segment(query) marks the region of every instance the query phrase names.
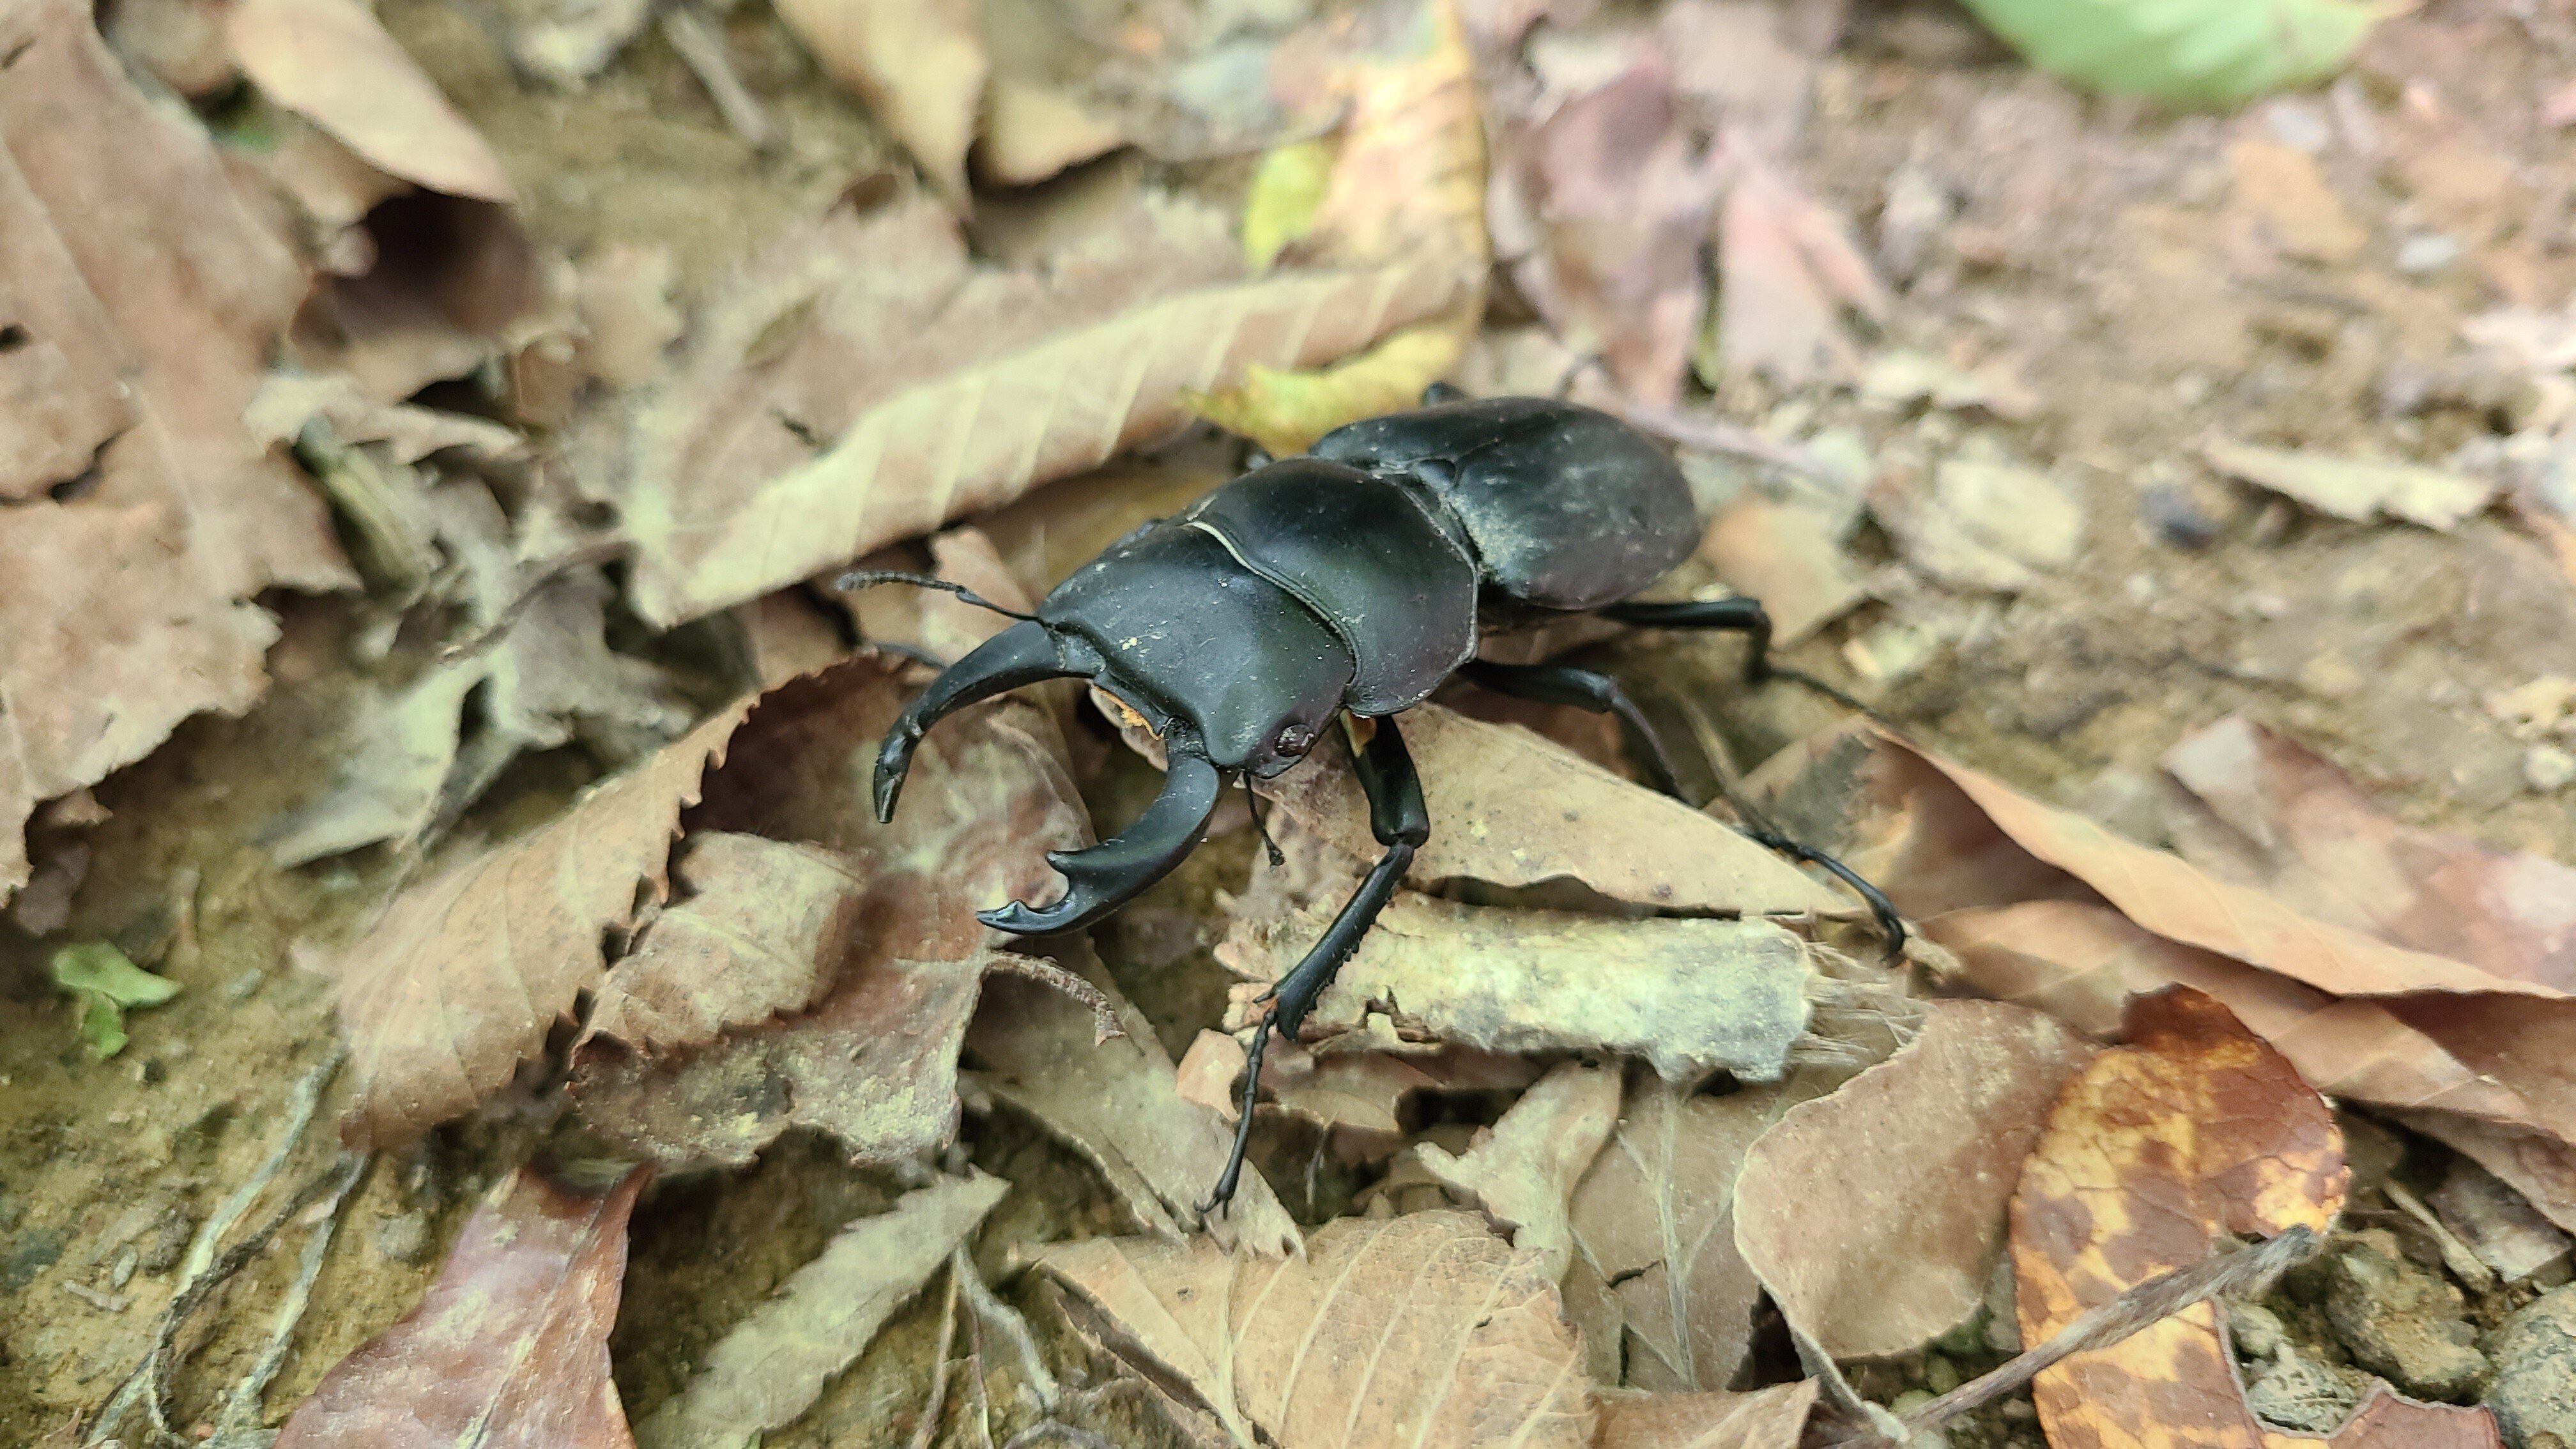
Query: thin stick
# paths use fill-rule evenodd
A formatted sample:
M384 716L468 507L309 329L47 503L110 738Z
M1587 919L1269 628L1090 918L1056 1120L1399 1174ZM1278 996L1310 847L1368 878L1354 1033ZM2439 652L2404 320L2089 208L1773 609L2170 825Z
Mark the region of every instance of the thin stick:
M735 73L724 41L691 7L683 3L664 11L660 23L666 39L699 80L728 126L755 151L766 152L777 146L778 136L761 106Z
M934 1357L933 1383L922 1419L909 1443L908 1449L928 1449L934 1440L945 1405L950 1364L959 1305L959 1280L953 1259L943 1305L940 1334Z
M346 1153L342 1159L343 1176L327 1200L328 1211L305 1246L296 1277L275 1318L270 1342L259 1361L229 1394L208 1449L231 1449L266 1443L261 1423L263 1396L287 1358L338 1227L343 1206L363 1176L364 1153Z
M1053 1410L1061 1392L1059 1384L1045 1364L1025 1318L997 1296L983 1280L962 1242L954 1251L951 1262L952 1281L962 1281L964 1298L973 1314L999 1331L1011 1344L1021 1363L1023 1372L1042 1410Z

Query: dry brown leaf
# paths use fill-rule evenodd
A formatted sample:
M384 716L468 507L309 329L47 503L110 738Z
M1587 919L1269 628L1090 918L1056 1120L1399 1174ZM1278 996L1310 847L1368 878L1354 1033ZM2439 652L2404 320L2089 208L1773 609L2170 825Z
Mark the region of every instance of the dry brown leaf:
M1613 899L1669 910L1774 915L1844 911L1849 902L1717 819L1617 777L1526 730L1477 721L1432 704L1403 715L1404 738L1422 779L1433 829L1407 877L1424 889L1458 878L1511 887L1569 878ZM1348 856L1372 860L1381 852L1369 830L1366 803L1350 770L1348 743L1332 733L1305 764L1259 787L1286 814Z
M1193 1391L1243 1443L1257 1430L1283 1449L1397 1443L1440 1449L1504 1443L1571 1448L1590 1444L1597 1413L1538 1253L1511 1251L1471 1213L1425 1212L1384 1220L1338 1220L1315 1234L1304 1257L1277 1262L1239 1259L1202 1240L1179 1247L1148 1239L1109 1239L1049 1247L1040 1260L1114 1329L1117 1351Z
M650 464L631 481L624 508L639 549L634 586L640 612L666 625L757 596L882 545L1007 501L1035 484L1096 466L1129 445L1183 422L1182 392L1228 385L1252 362L1288 368L1335 360L1453 303L1460 285L1456 272L1409 260L1362 272L1289 272L1233 283L1242 263L1223 218L1169 200L1147 199L1030 273L972 268L950 217L918 201L865 219L838 213L770 252L720 309L661 403L644 417L638 451Z
M2196 807L2167 814L2183 857L2215 877L2260 888L2303 913L2410 948L2468 963L2496 975L2576 991L2576 870L2534 853L2491 850L2468 837L2405 827L2369 799L2342 770L2297 743L2236 714L2183 739L2160 762L2195 798Z
M516 199L508 175L488 145L366 7L354 0L237 0L225 25L228 42L243 71L276 102L309 118L380 170L436 191L493 202Z
M1798 1449L1819 1387L1815 1380L1801 1380L1744 1393L1720 1392L1659 1394L1614 1389L1601 1394L1602 1422L1594 1449Z
M1453 0L1384 6L1360 17L1361 28L1377 31L1332 69L1325 88L1347 106L1338 152L1312 227L1294 253L1346 266L1386 264L1410 257L1430 266L1447 268L1480 296L1490 248L1485 217L1486 149L1475 89L1474 62ZM1474 307L1460 322L1472 332Z
M861 1354L885 1320L937 1271L1010 1189L1003 1179L977 1174L967 1178L937 1177L925 1188L904 1194L890 1211L852 1221L704 1354L689 1382L636 1426L641 1449L689 1449L742 1444L791 1422L813 1403L828 1382Z
M672 298L677 285L677 261L668 246L613 242L580 263L573 289L573 300L583 331L578 343L577 365L611 385L636 388L658 379L665 371L667 349L685 331L682 317Z
M2537 1123L2539 1110L2505 1082L2483 1075L2402 1017L2403 1003L2333 996L2294 980L2154 935L2104 905L2041 901L1951 912L1922 922L1923 933L1958 956L1967 983L1983 994L2045 1010L2082 1030L2107 1038L2116 1033L2126 1001L2179 983L2213 996L2298 1067L2304 1079L2326 1095L2402 1108L2436 1108L2507 1122ZM2505 1002L2526 1014L2536 1005L2523 998L2483 998Z
M973 154L978 177L1003 186L1025 186L1048 179L1068 167L1106 153L1122 143L1124 135L1115 123L1092 114L1059 89L996 73L985 87L980 121L981 141Z
M1515 1249L1541 1252L1550 1282L1562 1278L1573 1249L1569 1211L1572 1192L1617 1122L1620 1094L1619 1072L1570 1062L1559 1065L1526 1092L1491 1128L1480 1129L1467 1153L1455 1156L1428 1142L1415 1148L1416 1157L1434 1177L1478 1198L1496 1228L1512 1231Z
M902 142L952 205L962 211L970 203L963 166L983 103L985 81L991 67L971 0L780 0L778 15L816 57L829 75L858 94Z
M243 425L263 445L292 444L311 422L326 423L335 442L345 445L382 443L387 460L406 466L443 450L456 449L482 462L510 462L528 452L527 438L515 430L482 418L406 403L386 403L366 397L346 376L281 373L268 374L242 416Z
M1613 1135L1579 1185L1571 1206L1576 1253L1563 1284L1567 1315L1580 1331L1591 1374L1606 1385L1618 1379L1624 1357L1628 1386L1670 1392L1707 1391L1731 1382L1750 1344L1752 1310L1762 1288L1735 1245L1733 1186L1748 1148L1788 1108L1821 1088L1806 1081L1750 1088L1722 1096L1701 1095L1650 1076L1632 1084Z
M571 1015L577 996L600 981L603 932L631 921L640 890L659 898L680 815L750 707L748 700L725 709L630 772L595 788L562 816L510 844L483 853L408 891L340 957L338 1010L351 1050L352 1091L341 1134L352 1147L384 1147L409 1141L506 1083L518 1063L538 1052L550 1027Z
M1405 1130L1401 1112L1407 1100L1420 1092L1514 1091L1530 1086L1541 1070L1527 1057L1453 1048L1425 1054L1333 1050L1315 1053L1293 1043L1273 1042L1264 1056L1262 1090L1280 1110L1335 1129L1336 1146L1350 1146L1350 1133L1367 1134L1389 1140L1375 1155L1389 1154ZM1178 1067L1182 1095L1233 1120L1238 1108L1236 1089L1248 1056L1241 1041L1222 1032L1202 1030Z
M1936 1001L1916 1041L1823 1098L1794 1106L1749 1150L1736 1186L1735 1236L1739 1251L1791 1323L1838 1360L1908 1353L1962 1322L1981 1305L2004 1243L2006 1211L2020 1170L2064 1081L2093 1053L2090 1044L2046 1015L1999 1002Z
M1568 912L1468 906L1404 892L1395 897L1317 1003L1300 1034L1310 1045L1354 1033L1352 1044L1391 1045L1370 1028L1373 1018L1387 1017L1401 1040L1497 1052L1609 1050L1644 1058L1667 1080L1695 1080L1722 1068L1752 1081L1777 1078L1809 1017L1810 951L1804 940L1774 922L1683 918L1620 919ZM1298 962L1340 909L1345 891L1337 888L1291 912L1274 908L1269 891L1248 895L1217 957L1243 977L1228 1024L1243 1027L1264 1009L1253 999Z
M601 1196L566 1191L524 1167L497 1186L468 1219L437 1278L411 1313L338 1363L287 1421L275 1442L283 1449L327 1449L348 1444L418 1449L469 1443L494 1449L632 1449L633 1442L610 1372L608 1336L616 1321L627 1257L627 1223L650 1170L637 1168Z
M956 1061L986 973L1012 961L972 912L1037 893L1051 877L1045 850L1079 848L1089 837L1049 718L1028 701L996 701L963 713L924 741L895 821L879 826L867 800L876 747L908 698L901 664L863 656L773 690L755 707L690 820L693 840L723 830L812 843L820 862L799 865L809 909L789 911L790 894L755 877L727 883L735 898L667 912L640 935L637 952L612 973L597 1025L576 1051L574 1089L591 1124L663 1162L741 1164L791 1125L828 1130L861 1161L900 1161L949 1141L957 1126ZM774 960L767 987L710 967L702 953L661 940L676 915L691 926L721 911L736 949ZM608 1021L635 995L667 1002L715 1030L655 1042L611 1041Z
M1879 319L1889 306L1888 295L1838 219L1786 177L1757 159L1746 159L1720 210L1718 223L1720 290L1716 319L1718 356L1727 379L1765 377L1783 389L1819 380L1847 380L1857 375L1860 360L1840 320L1846 309Z
M1750 490L1717 513L1698 548L1698 557L1710 565L1730 588L1761 600L1773 623L1773 644L1781 648L1796 644L1860 604L1869 595L1859 569L1835 542L1832 522L1821 510L1794 502L1779 502Z
M2436 1111L2393 1113L2402 1123L2459 1151L2519 1193L2545 1217L2561 1228L2576 1233L2576 1149L2557 1137Z
M1984 867L2016 846L2038 863L2073 876L2144 928L2167 938L2254 964L2339 995L2381 995L2428 991L2503 992L2555 999L2561 994L2547 986L2504 978L2453 960L2390 945L2349 929L2309 918L2262 891L2212 878L2177 857L2123 840L2082 816L2043 804L1979 773L1883 735L1888 745L1879 782L1883 798L1907 801L1904 825L1910 835L1899 859L1874 875L1909 916L2040 897L2082 898L2039 882L2027 865L2008 882ZM1959 843L1982 836L1983 846L1963 852Z
M1723 162L1698 140L1662 61L1642 54L1636 63L1598 86L1576 94L1544 99L1537 119L1506 124L1501 133L1493 189L1500 242L1519 285L1574 353L1599 356L1627 397L1659 407L1677 403L1706 302L1701 254L1724 178Z
M2067 1087L2024 1170L2011 1208L2021 1341L2036 1344L2151 1276L2204 1261L2230 1236L2268 1236L2299 1225L2324 1234L2342 1206L2349 1181L2340 1131L2327 1104L2217 1002L2187 987L2132 1003L2123 1046L2103 1052ZM2311 1441L2266 1431L2246 1407L2215 1305L2203 1301L2110 1348L2079 1354L2040 1374L2033 1388L2042 1424L2056 1449L2171 1444L2261 1446Z
M13 341L0 355L0 503L0 620L0 712L11 722L0 752L0 900L28 879L21 827L38 802L88 785L151 751L179 720L203 710L243 711L264 688L261 655L278 630L250 599L271 586L333 590L353 583L319 499L239 424L304 282L295 257L248 211L200 127L147 101L98 37L89 6L34 0L0 13L0 53L12 57L0 96L0 327Z
M2444 470L2408 464L2339 458L2230 443L2211 443L2201 451L2216 471L2290 497L2323 513L2360 522L2382 514L2447 533L2463 520L2484 509L2495 493L2493 484Z
M1219 1112L1181 1097L1174 1066L1143 1016L1121 998L1086 947L1067 947L1066 955L1115 1010L1125 1035L1101 1043L1090 1011L1027 981L1000 977L990 982L966 1041L979 1070L971 1079L978 1090L1024 1111L1095 1164L1143 1229L1176 1242L1194 1228L1230 1249L1274 1257L1296 1250L1300 1232L1259 1171L1246 1171L1236 1196L1223 1212L1202 1221L1194 1206L1205 1199L1229 1157L1234 1130Z
M372 399L389 403L410 396L433 381L464 376L504 355L549 304L552 277L512 210L498 203L416 190L390 199L368 211L363 227L367 264L351 275L323 275L298 311L288 337L287 359L311 373L345 373ZM569 306L557 301L563 315L551 323L569 329ZM527 403L514 389L514 409Z
M671 865L677 899L656 915L601 985L582 1039L605 1036L647 1053L710 1042L727 1029L806 1009L829 992L845 962L864 942L867 885L860 865L831 851L711 830L690 836Z

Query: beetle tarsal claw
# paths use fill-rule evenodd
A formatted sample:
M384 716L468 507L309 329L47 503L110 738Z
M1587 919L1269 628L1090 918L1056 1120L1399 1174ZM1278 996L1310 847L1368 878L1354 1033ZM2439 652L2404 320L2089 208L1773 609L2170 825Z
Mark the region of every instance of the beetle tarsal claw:
M995 929L1023 936L1077 929L1095 922L1145 890L1178 865L1195 848L1227 782L1227 775L1203 757L1172 753L1163 789L1145 813L1117 836L1085 850L1048 853L1048 862L1067 879L1066 894L1052 905L1033 908L1019 901L978 914L978 919Z

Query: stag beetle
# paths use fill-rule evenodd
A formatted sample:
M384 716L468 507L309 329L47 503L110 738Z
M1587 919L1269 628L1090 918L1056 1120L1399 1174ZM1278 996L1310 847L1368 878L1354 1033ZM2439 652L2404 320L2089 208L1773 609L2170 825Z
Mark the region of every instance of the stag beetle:
M1376 721L1353 758L1383 855L1313 948L1265 996L1272 1003L1251 1044L1235 1149L1206 1209L1228 1200L1238 1183L1269 1031L1291 1038L1394 892L1432 826L1396 717L1456 674L1504 694L1614 714L1634 738L1665 792L1682 793L1643 714L1610 676L1583 669L1477 660L1480 627L1584 611L1645 628L1738 630L1750 636L1749 682L1770 678L1768 615L1749 597L1661 603L1632 600L1692 553L1702 531L1687 480L1659 445L1609 414L1569 402L1520 396L1477 400L1435 385L1420 409L1353 423L1325 435L1308 454L1267 463L1224 484L1178 515L1143 526L1070 575L1029 615L1002 609L945 580L881 571L844 575L843 588L896 580L946 590L1019 619L945 670L905 710L884 739L873 778L876 817L890 821L912 756L928 728L961 707L1017 687L1060 677L1085 678L1137 711L1162 740L1169 765L1158 799L1123 832L1088 849L1048 854L1067 887L1051 906L1014 903L978 914L988 926L1021 936L1063 931L1095 923L1176 867L1196 845L1224 789L1238 778L1269 779L1294 766L1336 718ZM1766 830L1753 838L1832 871L1863 894L1895 950L1903 927L1885 896L1833 859Z

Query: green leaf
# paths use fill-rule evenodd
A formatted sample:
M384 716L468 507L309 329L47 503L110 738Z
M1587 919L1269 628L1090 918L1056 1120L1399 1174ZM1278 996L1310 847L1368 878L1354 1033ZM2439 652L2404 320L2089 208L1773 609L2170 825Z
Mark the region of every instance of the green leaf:
M129 1041L121 1019L124 1009L154 1006L167 1001L180 990L180 984L142 970L113 945L100 941L59 947L50 961L54 984L73 995L82 1008L78 1029L100 1059L116 1056Z
M1336 148L1329 140L1300 141L1272 149L1263 156L1250 186L1241 227L1247 262L1255 272L1267 270L1287 245L1306 236L1313 228L1328 187L1336 156Z
M2083 87L2109 94L2141 95L2183 106L2225 107L2271 91L2313 84L2337 72L2390 6L2360 0L1963 0L1967 7L2035 66Z

